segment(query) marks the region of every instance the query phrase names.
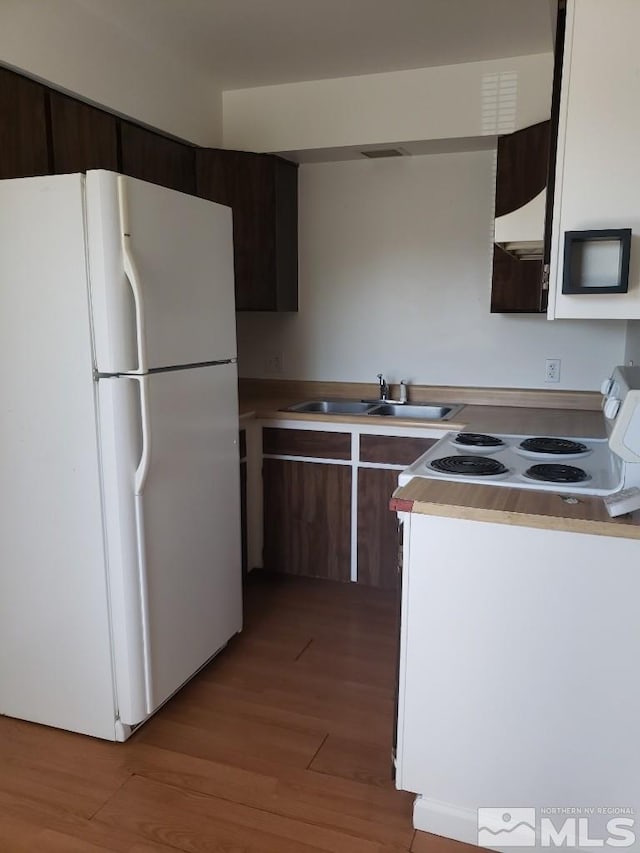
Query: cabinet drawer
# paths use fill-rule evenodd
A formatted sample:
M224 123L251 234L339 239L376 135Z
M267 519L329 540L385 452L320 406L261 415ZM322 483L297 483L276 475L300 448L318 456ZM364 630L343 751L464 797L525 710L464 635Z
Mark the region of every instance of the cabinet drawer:
M436 443L437 439L429 438L376 435L360 435L360 462L386 463L396 465L409 465Z
M263 431L263 453L273 455L283 455L346 460L351 459L351 434L324 431L266 428Z

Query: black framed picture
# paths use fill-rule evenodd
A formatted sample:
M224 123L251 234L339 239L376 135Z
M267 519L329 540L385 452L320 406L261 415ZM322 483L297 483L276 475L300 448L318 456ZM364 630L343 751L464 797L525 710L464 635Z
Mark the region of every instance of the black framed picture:
M628 285L632 228L571 231L565 232L562 292L566 294L603 294L624 293L628 292Z

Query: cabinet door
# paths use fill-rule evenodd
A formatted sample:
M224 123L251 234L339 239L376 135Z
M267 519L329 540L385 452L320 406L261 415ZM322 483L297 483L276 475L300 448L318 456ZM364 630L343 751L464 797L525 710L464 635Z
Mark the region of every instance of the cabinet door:
M275 186L268 156L243 152L212 150L198 151L197 182L198 194L213 201L230 205L233 211L233 226L236 310L276 310L276 288L275 225Z
M276 311L298 311L298 165L280 158L274 158L275 182L275 229Z
M128 122L121 122L122 170L124 174L186 193L195 194L195 150L193 146L169 138Z
M277 310L276 286L276 269L274 220L276 207L275 188L272 169L266 158L260 155L247 154L237 163L233 197L234 223L234 240L237 284L237 310Z
M263 467L264 487L264 568L279 572L344 581L350 581L351 477L351 467L327 463L311 463L265 458Z
M546 309L546 290L544 293L542 280L543 266L542 260L521 260L513 256L498 245L494 245L493 255L491 305L491 313L540 313Z
M549 155L550 121L545 121L499 138L498 143L496 185L495 216L498 217L512 212L524 206L542 191L546 187Z
M398 471L372 468L360 468L358 472L357 562L358 568L358 583L389 589L398 588L398 526L396 513L389 509L390 498L398 484Z
M117 120L115 116L77 100L55 92L50 92L51 126L52 140L53 170L55 174L78 172L98 168L118 171L117 140Z
M567 7L564 67L561 93L557 169L557 189L554 211L550 277L550 317L558 319L611 319L628 320L640 318L640 266L638 262L640 222L640 159L638 155L639 114L637 107L640 76L640 55L637 49L637 35L640 30L640 4L633 0L610 0L606 4L593 0L569 0ZM633 232L628 293L574 295L562 292L565 232L575 230L615 229L629 227Z
M0 178L23 177L41 175L50 173L47 141L46 102L46 90L43 86L10 71L0 68Z
M502 137L498 141L495 213L496 217L511 213L521 208L542 192L547 184L550 150L550 122L546 121ZM511 255L499 246L494 245L491 308L492 313L536 313L546 310L546 298L542 278L543 260L522 260Z
M232 207L233 213L236 307L238 311L251 310L272 311L297 309L297 165L271 155L213 149L202 149L197 152L197 191L200 196Z
M567 13L565 0L558 0L557 8L556 31L554 55L554 64L549 142L549 159L546 200L543 263L543 268L546 272L547 278L547 292L545 302L548 302L548 290L550 274L551 250L553 234L553 214L556 191L556 179L560 117L560 112L566 30L566 23Z

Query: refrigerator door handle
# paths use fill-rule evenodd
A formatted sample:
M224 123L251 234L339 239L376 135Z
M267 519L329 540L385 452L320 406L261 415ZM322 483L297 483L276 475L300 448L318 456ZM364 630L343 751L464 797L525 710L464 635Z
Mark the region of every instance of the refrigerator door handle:
M146 374L142 376L131 376L131 378L138 382L140 390L140 400L142 443L142 447L140 460L135 472L134 481L134 492L137 498L143 495L149 471L151 459L151 436L149 406L149 390L148 386L149 378Z
M124 269L125 274L128 280L134 297L137 346L138 372L143 373L147 372L146 353L146 338L143 295L135 258L131 245L131 235L130 231L126 189L126 179L122 176L118 176L118 192L120 219L122 231L122 246Z
M143 652L145 663L144 685L146 714L152 713L153 708L152 701L153 689L150 662L149 598L147 576L146 542L144 516L144 493L151 462L151 438L149 400L149 375L129 375L121 378L128 378L138 383L140 396L140 418L142 445L140 459L134 475L135 514L136 524L138 579L141 609Z

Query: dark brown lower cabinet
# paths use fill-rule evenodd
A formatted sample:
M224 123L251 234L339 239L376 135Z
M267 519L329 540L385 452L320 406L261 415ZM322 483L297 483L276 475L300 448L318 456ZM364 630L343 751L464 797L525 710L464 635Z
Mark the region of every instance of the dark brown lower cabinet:
M358 506L357 533L358 583L394 590L398 584L398 524L396 514L389 509L389 501L398 484L398 471L372 468L360 468L358 472Z
M265 459L263 465L264 505L264 568L273 571L343 581L350 581L351 471L349 466L326 463L313 463L274 459Z

